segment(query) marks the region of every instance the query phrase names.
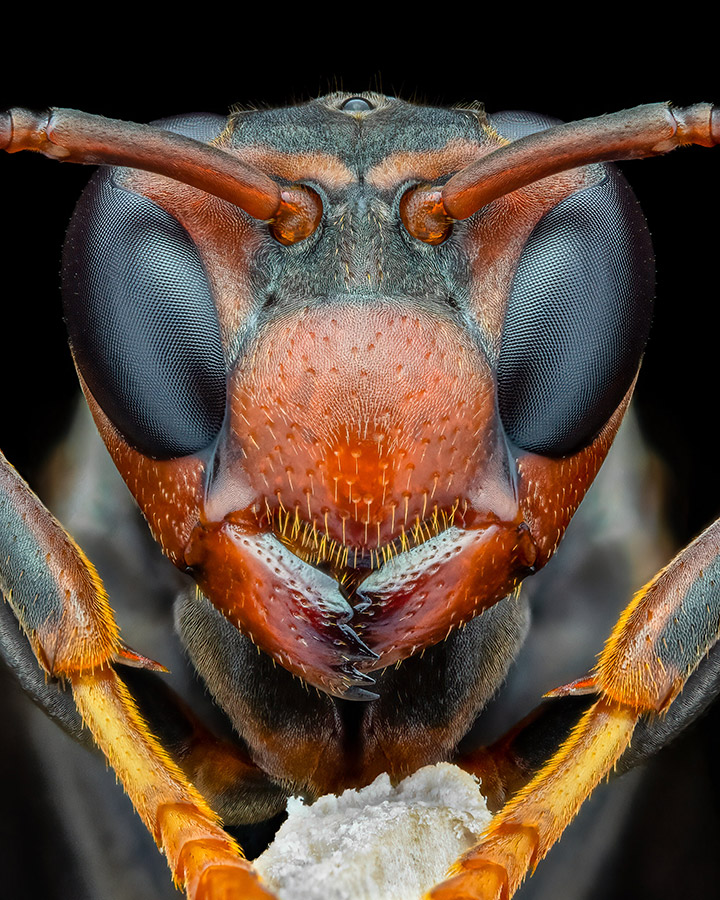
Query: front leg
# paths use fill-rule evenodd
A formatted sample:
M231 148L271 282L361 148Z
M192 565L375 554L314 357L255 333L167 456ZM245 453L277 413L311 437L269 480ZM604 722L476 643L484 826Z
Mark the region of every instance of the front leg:
M195 900L219 900L239 896L257 900L271 900L272 895L262 887L251 865L243 857L238 846L221 827L217 817L149 729L112 664L132 655L120 640L114 616L97 573L87 558L0 454L0 588L27 637L41 667L50 675L68 681L83 721L116 772L134 806L167 857L176 882Z
M584 714L568 738L526 786L511 799L492 822L481 842L457 861L446 880L428 893L427 900L505 900L513 896L525 877L549 851L590 793L613 769L627 749L638 721L649 715L648 730L652 729L652 716L665 712L720 635L720 520L705 531L636 595L620 618L599 660L592 683L600 699Z
M123 683L109 665L92 673L76 674L70 679L76 704L98 745L102 749L126 790L134 806L167 858L175 880L193 900L224 900L239 896L253 900L269 900L273 896L262 887L251 865L243 858L239 847L222 829L217 817L148 729Z

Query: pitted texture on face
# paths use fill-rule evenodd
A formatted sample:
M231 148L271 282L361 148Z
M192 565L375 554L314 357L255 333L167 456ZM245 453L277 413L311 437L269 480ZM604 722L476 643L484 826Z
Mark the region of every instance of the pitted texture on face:
M135 372L148 371L140 392L113 381L107 397L97 396L74 339L75 354L108 446L164 549L198 584L219 611L290 672L336 696L370 701L368 675L433 645L511 592L529 572L547 562L611 442L629 394L639 357L618 350L605 370L625 374L586 414L585 387L595 385L593 365L579 390L567 387L589 344L585 327L606 332L580 302L569 320L565 292L538 276L549 271L598 274L598 241L570 241L564 232L594 219L596 188L606 177L600 165L558 174L499 199L467 220L451 223L437 246L419 238L402 213L405 198L426 184L436 193L454 175L505 141L478 109L439 110L367 94L347 109L340 94L288 109L239 112L222 125L192 116L189 127L211 135L216 146L261 170L287 192L308 191L319 217L303 240L285 241L275 222L259 221L227 202L159 176L112 170L118 188L128 195L126 229L141 260L152 259L155 248L174 244L174 269L200 271L158 347L178 346L159 386L154 367L136 364ZM113 334L127 365L156 330L172 292L156 289L159 268L146 264L130 293L139 313ZM210 321L214 337L213 391L209 394L183 373L203 360ZM564 366L551 370L560 340L547 340L541 327L550 308L561 322L556 334L572 333ZM573 413L571 438L555 442L556 400L566 398ZM65 301L78 335L86 318L85 287ZM626 257L651 265L637 239L639 220L630 216ZM148 406L163 438L148 444L144 429L128 428ZM105 320L124 298L100 289L90 291ZM100 288L113 280L106 254L95 255ZM614 323L638 322L637 307L620 302ZM114 221L104 219L103 244L114 247ZM554 214L568 200L578 213L570 219ZM538 238L559 229L548 246ZM155 238L139 226L156 223ZM567 450L567 460L544 457ZM585 288L569 292L585 301Z
M393 540L419 542L412 532L426 523L432 534L448 525L447 517L466 511L468 492L484 462L494 422L494 394L486 361L469 337L452 322L417 310L345 304L302 310L267 327L233 380L230 440L242 445L245 468L258 496L257 516L271 518L289 538L293 528L310 527L318 539L334 542L362 555L376 553Z

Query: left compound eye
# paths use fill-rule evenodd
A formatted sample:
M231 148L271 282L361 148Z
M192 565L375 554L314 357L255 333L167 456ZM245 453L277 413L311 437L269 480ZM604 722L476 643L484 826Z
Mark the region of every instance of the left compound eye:
M196 245L181 223L153 201L118 184L114 170L105 168L95 175L79 201L68 231L63 256L63 300L67 328L77 367L100 407L132 446L151 457L166 458L193 454L211 445L224 419L226 396L226 368L217 313L209 281ZM153 124L204 141L211 141L224 129L227 119L213 114L195 113L159 120Z
M131 445L149 456L164 458L193 454L209 446L221 428L226 402L226 369L217 314L208 278L196 247L189 234L173 216L145 196L118 187L112 169L98 172L80 199L68 231L63 258L63 298L66 322L76 364L96 401Z
M591 442L619 405L635 377L648 336L654 291L654 261L648 230L636 200L624 179L610 166L603 182L575 193L550 210L535 227L521 255L508 302L498 368L498 399L501 418L509 438L523 450L552 456L571 454Z

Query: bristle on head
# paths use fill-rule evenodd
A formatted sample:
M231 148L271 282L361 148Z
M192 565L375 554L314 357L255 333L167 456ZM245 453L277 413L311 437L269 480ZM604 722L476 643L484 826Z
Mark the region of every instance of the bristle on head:
M241 462L257 498L251 510L261 530L270 530L304 560L334 571L377 568L398 554L424 542L472 514L468 501L493 449L495 398L487 362L481 352L458 326L419 311L412 315L387 309L371 310L358 306L304 310L268 328L233 380L229 440L241 448Z

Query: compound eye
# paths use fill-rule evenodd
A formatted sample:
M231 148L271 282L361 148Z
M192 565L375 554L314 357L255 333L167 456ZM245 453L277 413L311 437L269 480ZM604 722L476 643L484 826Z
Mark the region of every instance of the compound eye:
M498 369L498 399L501 418L509 438L522 449L551 456L573 453L591 442L621 402L636 375L650 327L654 292L654 260L647 227L634 195L623 178L608 165L605 181L565 198L539 221L523 250L512 285L504 325Z
M68 231L63 257L63 297L65 316L76 365L97 402L130 444L145 454L159 459L193 454L207 447L219 432L224 415L226 398L226 369L218 319L209 282L197 249L189 234L173 216L146 197L126 190L115 183L114 170L103 170L94 177L78 203Z
M515 141L520 138L549 128L562 123L560 119L528 111L512 110L506 110L490 114L488 118L491 125L500 135L511 141Z

